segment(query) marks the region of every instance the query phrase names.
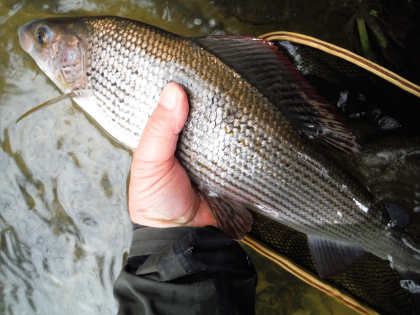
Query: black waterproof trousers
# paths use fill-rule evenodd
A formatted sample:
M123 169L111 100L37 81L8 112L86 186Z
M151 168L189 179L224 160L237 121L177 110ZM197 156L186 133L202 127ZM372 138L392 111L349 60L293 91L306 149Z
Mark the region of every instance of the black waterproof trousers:
M256 280L256 272L249 258L237 242L227 237L217 229L212 227L196 228L188 227L164 228L137 227L134 231L133 240L127 263L115 283L114 292L120 304L119 314L169 315L173 314L180 315L198 314L203 315L241 315L254 314Z

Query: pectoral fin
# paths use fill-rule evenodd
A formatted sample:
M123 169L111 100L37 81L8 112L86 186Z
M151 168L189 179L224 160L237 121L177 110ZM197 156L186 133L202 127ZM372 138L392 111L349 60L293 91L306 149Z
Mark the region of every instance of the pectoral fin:
M246 233L250 232L253 220L252 216L248 209L244 205L239 202L229 199L217 197L213 197L209 195L204 197L207 201L214 216L218 225L218 228L226 234L234 239L242 239Z
M316 267L319 275L322 278L330 277L345 270L356 260L362 256L365 252L361 247L341 241L331 240L315 236L308 236L308 244Z

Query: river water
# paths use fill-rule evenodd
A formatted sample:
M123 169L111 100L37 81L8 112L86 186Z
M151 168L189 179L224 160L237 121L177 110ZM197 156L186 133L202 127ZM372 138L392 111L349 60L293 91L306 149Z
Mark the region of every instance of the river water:
M0 4L0 244L0 314L115 314L119 306L113 296L113 282L120 272L131 241L131 225L127 212L127 180L131 159L130 153L111 140L96 126L94 122L68 100L38 111L16 124L16 119L27 110L60 94L56 88L18 46L17 28L31 19L53 16L84 15L120 15L156 25L186 36L194 36L212 33L257 34L287 27L298 30L304 26L290 22L299 13L297 9L282 13L286 25L280 25L274 20L267 18L266 24L255 18L247 22L225 5L216 5L214 1L163 1L159 0L101 1L92 0L24 1L3 0ZM257 314L351 314L352 312L332 299L306 285L263 259L254 256L259 273ZM340 35L327 33L323 39L336 38L338 43L345 40Z

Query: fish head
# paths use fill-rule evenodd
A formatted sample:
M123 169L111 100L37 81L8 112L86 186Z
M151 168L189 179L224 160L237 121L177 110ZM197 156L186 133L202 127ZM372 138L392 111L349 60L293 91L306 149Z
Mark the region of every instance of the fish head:
M44 71L53 82L65 93L73 92L73 91L82 89L87 85L86 66L86 58L85 53L87 45L84 35L86 31L82 23L77 19L73 18L60 18L56 19L52 18L32 21L20 27L18 32L20 45L34 60L42 71Z

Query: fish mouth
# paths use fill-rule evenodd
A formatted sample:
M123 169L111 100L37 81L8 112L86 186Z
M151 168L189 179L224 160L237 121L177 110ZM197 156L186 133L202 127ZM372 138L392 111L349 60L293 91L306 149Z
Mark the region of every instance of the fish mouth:
M34 45L32 37L28 34L28 30L31 23L32 24L34 22L30 22L25 24L18 29L18 36L20 45L22 49L28 53L30 53L31 52Z

